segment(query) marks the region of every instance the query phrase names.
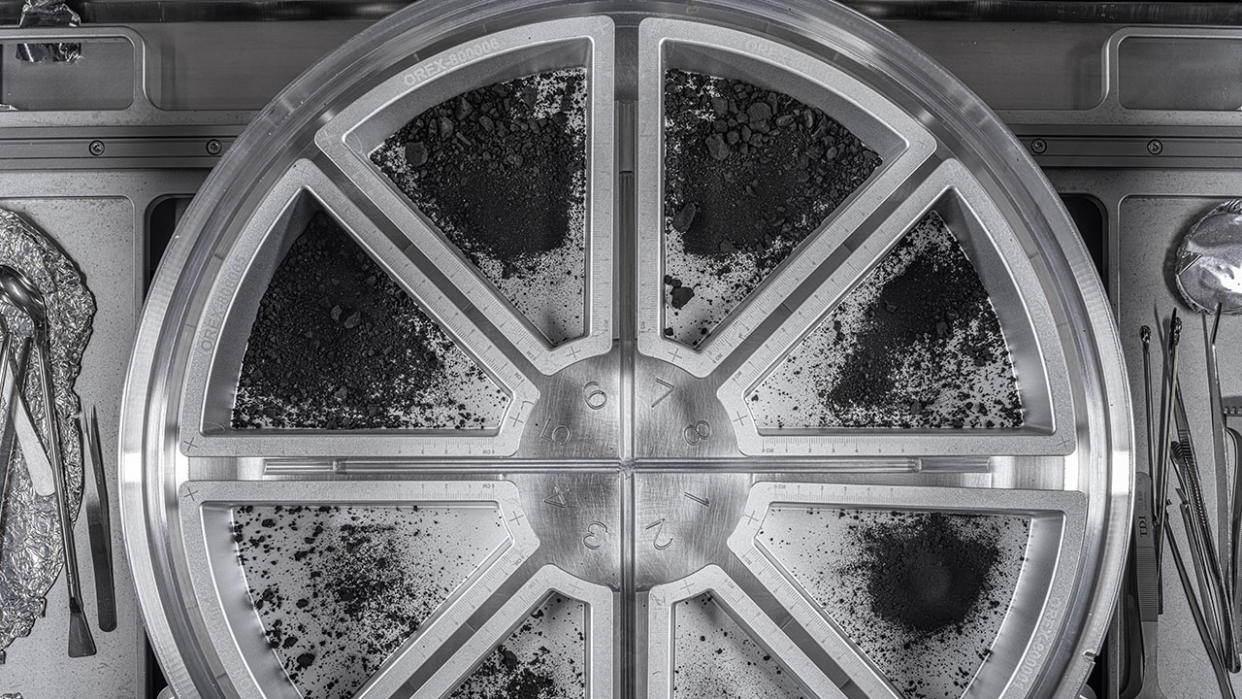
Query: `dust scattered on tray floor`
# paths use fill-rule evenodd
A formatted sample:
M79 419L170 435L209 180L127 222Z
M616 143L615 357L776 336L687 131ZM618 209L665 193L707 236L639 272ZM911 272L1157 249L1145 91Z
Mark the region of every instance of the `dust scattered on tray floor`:
M760 429L846 427L946 428L1020 428L1023 416L1014 365L993 305L975 269L943 219L933 211L914 226L868 276L852 290L747 398L753 415Z
M586 605L578 601L555 593L528 616L508 638L492 652L462 685L450 695L451 699L586 699Z
M1024 560L1030 532L1030 520L1021 516L984 515L784 506L772 508L756 538L842 629L843 633L867 655L907 699L953 699L960 697L987 659L1011 603Z
M497 509L484 507L422 506L247 506L234 507L232 533L249 589L249 598L261 621L271 650L304 699L343 699L351 696L380 666L508 537Z

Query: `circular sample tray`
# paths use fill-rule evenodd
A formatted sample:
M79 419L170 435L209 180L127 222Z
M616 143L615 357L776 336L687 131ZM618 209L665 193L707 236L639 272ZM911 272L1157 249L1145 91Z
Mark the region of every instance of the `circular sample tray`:
M189 209L150 293L124 398L122 470L125 532L149 631L177 696L362 697L704 697L745 686L764 697L1020 697L1071 694L1083 683L1108 624L1128 540L1131 424L1118 340L1095 272L1055 194L1016 142L976 98L904 41L835 4L704 1L684 4L424 1L372 27L284 91L237 143ZM738 162L790 175L807 212L776 217L746 201L770 182L734 182ZM477 233L498 221L515 226L558 186L554 241L511 240L508 254ZM481 215L434 171L452 161L472 187L508 203ZM503 154L494 165L459 159L492 148ZM777 147L797 165L781 171L764 154ZM775 227L746 239L747 215Z

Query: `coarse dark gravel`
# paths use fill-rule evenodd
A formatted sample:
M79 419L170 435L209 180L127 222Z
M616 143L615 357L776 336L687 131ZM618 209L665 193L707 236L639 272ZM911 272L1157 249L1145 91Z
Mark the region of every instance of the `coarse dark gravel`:
M881 165L881 158L831 116L788 95L737 80L674 69L665 74L664 95L665 123L666 308L667 336L695 345L737 304L751 293L778 265Z
M494 509L440 506L245 505L234 508L231 532L249 590L249 596L271 650L302 697L306 699L346 699L352 696L394 651L398 649L485 560L507 535Z
M555 343L581 334L583 314L586 158L586 72L581 69L565 69L504 81L451 98L418 115L390 137L370 156L373 161L470 261Z

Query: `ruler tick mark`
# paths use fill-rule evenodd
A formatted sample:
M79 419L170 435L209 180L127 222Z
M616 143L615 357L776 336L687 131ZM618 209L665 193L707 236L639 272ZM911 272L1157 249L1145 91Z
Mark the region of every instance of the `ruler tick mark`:
M705 507L710 507L710 503L708 499L694 494L687 491L683 492L683 494L685 497Z

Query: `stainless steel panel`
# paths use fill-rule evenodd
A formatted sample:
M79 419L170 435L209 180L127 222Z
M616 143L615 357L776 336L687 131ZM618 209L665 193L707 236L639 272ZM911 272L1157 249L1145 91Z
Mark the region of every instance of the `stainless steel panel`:
M97 406L103 442L104 466L110 479L117 478L117 396L121 393L144 282L137 270L142 269L145 209L152 200L171 192L192 191L201 183L202 174L189 172L175 174L151 172L108 173L73 171L56 173L0 172L0 207L16 211L57 241L79 266L98 305L93 330L75 386L86 409ZM37 621L30 637L19 639L7 649L7 662L0 667L0 688L29 696L79 696L85 687L105 698L140 697L143 636L132 579L124 559L120 527L112 531L118 624L115 632L95 632L98 655L76 659L65 658L68 607L63 577L54 584L47 599L47 617ZM95 628L94 572L87 557L80 557L87 612ZM75 528L80 553L89 550L85 521ZM119 501L114 492L109 505L113 521L120 521Z
M1054 184L1062 191L1088 193L1102 202L1107 215L1110 257L1118 262L1110 267L1109 285L1123 338L1137 418L1141 421L1143 381L1139 327L1167 328L1167 318L1175 304L1185 313L1168 273L1168 262L1185 231L1208 210L1242 192L1242 178L1233 173L1186 170L1101 170L1054 170L1049 173ZM1193 696L1209 696L1216 691L1208 661L1178 584L1172 560L1164 560L1165 611L1160 620L1159 673L1161 686L1168 694L1179 689ZM1187 396L1207 396L1207 386L1201 318L1190 314L1182 335L1180 378ZM1216 531L1229 531L1220 496L1227 494L1234 474L1223 464L1217 464L1208 449L1200 448L1198 454L1206 503ZM1211 444L1209 402L1190 400L1186 405L1193 440L1200 445ZM1242 373L1232 369L1227 349L1221 356L1221 379L1223 396L1242 394ZM1222 321L1218 342L1223 349L1242 341L1242 329L1228 316ZM1146 453L1146 434L1139 429L1135 453ZM1158 343L1153 335L1153 371L1160 371ZM1180 518L1169 520L1176 536L1184 537ZM1236 691L1242 691L1242 680L1232 680Z
M996 22L985 25L966 22L924 22L894 19L884 24L936 59L995 110L1087 110L1099 104L1105 92L1102 45L1117 27L1090 23L1050 25L1036 22Z

